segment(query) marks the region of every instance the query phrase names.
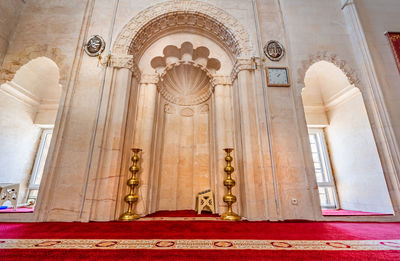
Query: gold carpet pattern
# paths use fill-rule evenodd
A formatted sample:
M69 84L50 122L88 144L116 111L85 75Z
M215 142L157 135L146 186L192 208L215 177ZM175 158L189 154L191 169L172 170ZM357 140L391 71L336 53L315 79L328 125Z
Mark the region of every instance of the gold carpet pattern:
M0 249L150 249L154 250L173 249L202 250L224 250L228 249L235 250L342 250L346 250L350 251L355 250L400 250L400 240L304 240L229 240L223 239L219 240L211 239L207 240L191 239L159 239L122 240L80 239L2 239L0 242Z

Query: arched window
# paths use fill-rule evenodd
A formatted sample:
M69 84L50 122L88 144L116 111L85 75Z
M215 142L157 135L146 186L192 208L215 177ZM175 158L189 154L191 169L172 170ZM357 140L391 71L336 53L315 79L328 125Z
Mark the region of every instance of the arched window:
M349 82L345 74L335 65L326 61L321 61L310 66L305 77L305 87L302 92L303 104L309 133L311 149L320 196L322 208L332 208L356 211L393 214L391 202L371 127L360 90Z
M59 83L60 74L58 66L50 59L45 57L40 57L30 61L19 69L16 73L12 81L2 84L0 88L0 153L3 155L0 160L1 169L0 170L0 183L5 184L16 184L19 190L16 194L17 206L33 206L36 200L51 139L53 129L59 105L59 101L62 89Z

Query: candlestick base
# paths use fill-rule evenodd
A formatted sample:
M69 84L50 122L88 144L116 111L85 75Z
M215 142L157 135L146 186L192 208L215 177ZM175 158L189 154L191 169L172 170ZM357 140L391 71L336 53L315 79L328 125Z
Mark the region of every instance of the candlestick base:
M226 212L221 215L221 217L223 220L232 221L240 221L241 219L241 217L237 214L233 212Z
M119 220L124 221L133 221L138 219L141 217L137 214L133 213L126 213L122 214L119 218Z

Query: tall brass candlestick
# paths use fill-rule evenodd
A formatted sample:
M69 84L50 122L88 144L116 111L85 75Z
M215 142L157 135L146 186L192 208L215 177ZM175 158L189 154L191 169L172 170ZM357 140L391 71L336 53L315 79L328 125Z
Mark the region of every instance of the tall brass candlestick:
M128 204L128 211L121 215L119 219L122 221L131 221L135 220L139 218L138 214L134 213L134 209L135 205L138 200L138 194L135 193L135 189L139 184L139 180L137 176L138 171L139 172L140 168L138 164L139 159L139 153L142 149L134 148L131 150L133 151L133 155L131 159L133 163L129 170L132 174L131 178L127 180L127 185L128 185L130 189L129 193L124 199Z
M233 160L230 154L233 150L232 148L225 148L224 150L227 154L225 158L226 164L224 171L225 172L227 176L225 180L224 181L224 186L228 188L227 194L224 195L223 200L227 204L228 210L220 217L224 220L233 221L240 221L241 217L237 214L232 211L232 204L236 202L236 196L233 195L231 189L235 186L235 182L236 181L231 178L231 174L233 173L234 169L231 165L232 160Z

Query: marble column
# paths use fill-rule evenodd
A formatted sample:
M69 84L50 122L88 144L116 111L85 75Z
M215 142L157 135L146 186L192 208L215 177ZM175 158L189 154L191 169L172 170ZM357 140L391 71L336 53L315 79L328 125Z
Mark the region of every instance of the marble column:
M235 125L235 143L238 172L240 180L240 188L242 197L240 202L242 207L240 214L245 217L251 220L264 220L270 218L271 206L275 205L273 194L273 180L269 149L269 143L266 125L265 104L263 99L261 82L254 65L250 59L239 59L235 65L232 76L234 80L233 89L233 97Z
M114 55L105 82L105 86L110 86L105 91L103 96L104 104L101 108L99 120L99 134L97 135L96 144L93 156L93 162L99 162L93 166L89 176L87 192L87 197L85 200L85 206L84 213L91 220L102 221L113 220L115 215L116 201L118 197L118 188L121 172L121 162L123 151L123 144L125 133L126 121L128 106L130 98L132 74L132 67L133 61L131 55Z
M95 199L92 203L92 208L90 212L90 220L105 221L114 219L118 188L118 184L120 172L122 151L123 151L123 142L125 129L126 115L130 82L132 75L131 71L127 68L114 69L114 80L109 94L110 104L113 104L108 109L106 113L105 123L101 149L99 157L99 166L96 173L88 184L94 184L95 188L91 198Z
M214 151L215 159L215 174L213 178L214 189L216 205L216 212L221 213L225 212L226 205L222 199L227 189L223 186L223 181L225 177L224 171L225 161L225 152L222 150L227 147L234 147L233 142L233 122L232 99L231 89L232 87L230 77L215 77L216 83L214 90L213 101L213 108L214 122L213 126L215 131L214 133L215 137ZM238 198L238 189L239 183L237 177L235 177L238 185L234 189L234 193ZM235 203L234 207L236 208L240 205ZM238 171L233 175L238 177ZM234 158L233 166L236 163Z
M139 192L139 200L137 206L137 212L140 214L144 214L148 213L149 204L148 199L148 193L152 167L151 165L152 161L153 149L152 142L155 135L154 130L157 102L157 95L158 95L156 83L158 82L158 77L155 73L142 76L139 88L139 94L138 107L134 137L134 146L142 149L141 158L141 171L139 174L140 179Z

